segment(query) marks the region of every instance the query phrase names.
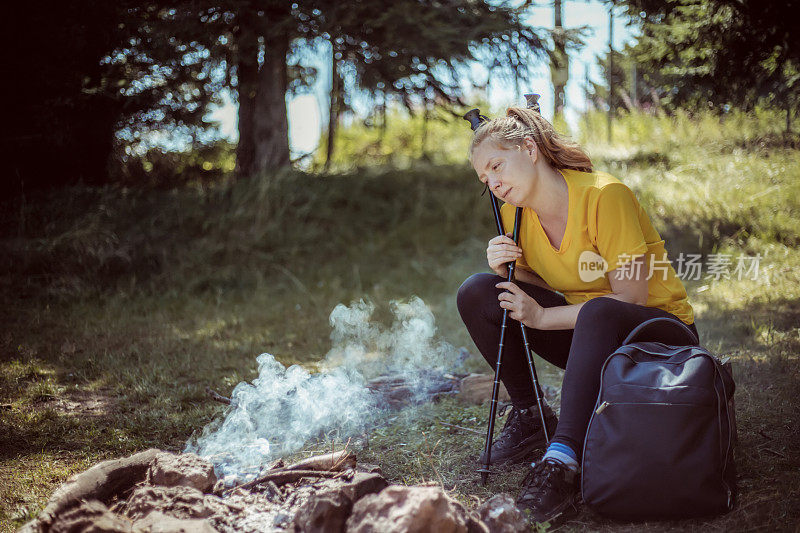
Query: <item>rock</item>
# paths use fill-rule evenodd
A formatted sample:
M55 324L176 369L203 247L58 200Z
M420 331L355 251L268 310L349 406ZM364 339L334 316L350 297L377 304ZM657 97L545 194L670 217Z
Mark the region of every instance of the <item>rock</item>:
M315 492L303 503L297 511L293 520L294 531L306 533L340 533L344 531L344 526L352 508L353 502L341 491L332 489Z
M34 519L24 524L17 531L17 533L41 533L43 530L38 520L39 519Z
M487 400L491 400L492 391L494 380L494 376L489 374L470 374L462 379L460 383L458 396L461 400L471 404L480 404ZM504 385L500 382L498 401L510 401L510 397Z
M217 480L213 465L209 462L196 455L191 453L175 454L167 452L161 452L152 461L147 473L147 481L152 484L169 487L178 486L186 486L195 488L203 492L211 492Z
M477 511L481 520L485 523L488 528L490 533L516 533L530 530L525 517L525 516L516 506L514 498L505 492L492 497L478 507Z
M102 503L96 500L90 500L82 503L59 514L47 530L51 533L132 533L132 525L129 521L113 513Z
M205 499L219 499L213 496L206 496L199 490L191 487L183 486L168 487L143 485L136 488L126 503L122 507L126 516L134 520L141 520L153 512L159 512L171 517L184 519L205 518L213 514L213 506L208 504Z
M397 533L404 532L468 533L482 531L487 531L486 526L470 517L462 505L446 495L440 487L419 487L392 485L377 494L368 495L359 500L353 507L351 515L346 523L347 533Z
M351 480L339 486L338 490L342 491L352 502L356 502L366 495L377 493L381 491L389 485L384 477L377 473L370 473L356 472Z
M150 449L125 458L109 460L97 464L87 470L72 477L54 492L38 519L39 523L44 531L55 520L60 513L84 500L97 500L103 503L109 503L111 499L122 494L144 479L150 463L160 450Z
M136 521L133 526L133 533L218 533L218 530L211 525L207 520L199 519L184 519L172 517L156 511L151 513L141 520Z
M291 520L292 516L290 514L283 512L278 512L274 517L272 523L273 527L279 527L283 528L287 527L287 525Z
M223 479L219 479L214 485L211 492L218 496L222 496L228 488Z
M362 472L369 473L373 473L381 475L383 474L381 467L377 465L366 463L358 463L356 467L357 471Z
M293 520L293 526L296 531L320 533L338 533L344 531L345 522L350 514L353 504L368 494L375 494L387 487L388 483L380 474L356 472L350 481L333 480L320 483L321 488L311 495L298 509Z

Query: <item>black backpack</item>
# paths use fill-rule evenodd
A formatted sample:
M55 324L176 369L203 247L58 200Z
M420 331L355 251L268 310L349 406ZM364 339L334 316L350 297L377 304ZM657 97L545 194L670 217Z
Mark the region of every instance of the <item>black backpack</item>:
M656 318L644 322L631 331L620 348L609 356L602 367L600 389L594 411L589 422L583 450L581 491L584 502L593 510L605 516L630 520L676 519L704 516L726 512L733 508L736 497L736 480L733 450L736 433L732 401L735 387L728 365L700 346L694 333L680 321L668 318ZM687 346L673 346L657 342L632 342L652 325L666 321L685 332Z

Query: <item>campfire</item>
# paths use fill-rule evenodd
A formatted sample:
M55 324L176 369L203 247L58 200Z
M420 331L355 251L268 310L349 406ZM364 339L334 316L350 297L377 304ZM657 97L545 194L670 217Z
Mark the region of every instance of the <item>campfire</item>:
M471 512L436 485L405 486L389 484L378 466L358 463L354 454L346 449L322 455L313 456L287 465L280 459L244 476L216 475L214 463L193 453L178 454L152 449L128 457L102 462L71 478L54 493L39 517L22 528L22 533L99 532L263 532L267 531L336 532L394 532L428 530L432 531L497 532L525 531L528 526L509 495L500 493ZM379 376L365 385L387 409L393 410L425 401L436 401L444 395L454 395L468 403L479 403L489 398L492 379L490 375L433 373L426 378L425 395L420 394L418 384L396 374ZM209 398L236 409L235 401L209 389ZM545 391L551 402L556 400L557 390L545 386Z
M56 491L39 517L22 528L23 533L100 532L247 532L291 531L314 532L361 532L442 531L467 532L524 531L526 526L524 518L509 495L498 495L488 500L475 511L469 511L437 486L425 485L413 486L391 485L377 467L358 463L354 454L345 450L309 458L287 466L278 460L253 481L230 487L215 477L213 464L192 453L177 454L151 449L125 458L105 461L73 477Z

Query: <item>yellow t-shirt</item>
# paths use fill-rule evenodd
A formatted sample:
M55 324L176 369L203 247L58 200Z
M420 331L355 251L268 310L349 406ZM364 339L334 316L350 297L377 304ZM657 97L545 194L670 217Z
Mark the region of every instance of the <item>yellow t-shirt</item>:
M568 185L569 205L566 230L559 249L555 249L542 228L537 214L531 208L524 208L520 232L520 244L524 255L517 263L518 267L537 273L552 287L562 293L569 304L581 303L612 292L606 273L619 267L627 270L628 275L632 277L632 265L627 265L633 258L646 254L648 258L645 275L648 279L648 295L646 306L662 309L673 314L687 324L694 323L694 315L685 288L668 260L663 240L650 222L649 218L630 189L615 177L603 172L589 173L565 169L561 171ZM505 203L500 209L506 233L512 232L516 207Z

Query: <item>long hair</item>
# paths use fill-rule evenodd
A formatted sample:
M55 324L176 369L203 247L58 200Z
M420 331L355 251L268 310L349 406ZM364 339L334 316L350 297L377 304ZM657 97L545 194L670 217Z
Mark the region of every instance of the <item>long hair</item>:
M592 163L590 159L577 143L567 137L557 133L553 127L539 112L526 108L512 107L507 109L506 116L493 119L482 124L475 132L470 148L470 160L476 147L486 139L490 138L505 148L515 147L519 149L523 147L525 137L531 137L535 142L541 154L550 165L557 169L570 169L585 172L592 172Z

